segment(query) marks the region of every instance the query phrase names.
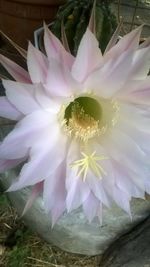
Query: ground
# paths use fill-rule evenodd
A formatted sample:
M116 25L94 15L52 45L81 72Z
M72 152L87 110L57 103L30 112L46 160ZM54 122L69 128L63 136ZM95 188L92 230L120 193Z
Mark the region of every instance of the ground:
M99 256L91 257L78 255L65 252L45 242L39 238L36 234L32 232L24 225L23 221L19 219L15 210L10 204L5 194L1 194L0 197L0 267L32 267L30 266L40 267L97 267L99 260Z

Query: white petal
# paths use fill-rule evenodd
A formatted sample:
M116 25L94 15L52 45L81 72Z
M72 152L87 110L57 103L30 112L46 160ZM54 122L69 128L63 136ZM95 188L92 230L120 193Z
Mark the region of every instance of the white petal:
M144 194L145 194L144 191L139 188L138 183L137 184L135 180L134 182L133 176L134 174L123 165L124 164L119 162L113 161L114 169L115 183L118 189L119 189L123 192L130 197L138 197L143 198Z
M49 94L48 96L48 93L45 88L42 84L37 84L36 87L35 94L35 98L38 103L41 107L43 109L47 111L52 113L56 113L60 110L61 106L60 103L57 102L55 98L55 102L50 96Z
M77 208L85 201L88 196L90 192L88 185L84 182L82 181L80 177L78 177L78 169L71 167L71 165L74 161L79 159L80 153L80 147L78 143L74 141L72 141L71 145L70 145L67 157L67 167L66 182L67 198L66 200L67 210L70 211Z
M23 116L23 114L18 110L9 102L5 96L1 96L3 97L0 97L0 116L6 118L13 120L18 120L22 118Z
M49 177L57 168L63 160L64 159L65 151L66 141L65 137L61 136L60 132L56 124L55 126L53 122L53 128L54 132L49 132L47 133L47 137L41 135L41 140L36 144L32 147L30 154L30 161L26 164L25 164L20 173L18 181L12 185L9 189L9 191L14 191L30 185L33 185ZM61 146L61 151L60 149Z
M137 50L133 58L132 68L131 77L133 79L145 79L148 74L150 67L150 46L145 48Z
M97 68L102 61L102 56L101 51L100 51L98 42L95 37L89 29L88 28L83 36L79 46L76 58L72 68L72 74L75 79L81 82L82 81L96 68Z
M102 67L98 69L90 75L87 79L84 84L84 87L89 89L90 90L91 90L97 95L104 98L113 97L115 93L121 89L124 85L126 82L131 71L131 65L132 61L133 53L129 51L125 52L123 52L119 58L113 62L111 58L103 67Z
M118 25L109 42L104 52L104 56L114 45L115 47L115 45L117 42L119 38L119 35L121 30L122 24L122 20Z
M27 58L27 63L30 76L33 83L35 83L44 82L46 78L47 74L48 61L46 57L42 52L37 49L29 42Z
M127 103L140 104L144 105L148 105L149 107L150 89L150 80L149 75L146 79L142 80L135 80L127 82L127 83L121 91L116 96L118 99Z
M89 221L90 223L97 214L100 201L95 197L93 193L90 193L90 194L83 204L83 209L85 214Z
M114 187L113 190L113 197L117 205L121 207L124 210L131 216L130 206L130 202L131 198L128 196L129 195L125 193L116 187Z
M31 80L27 71L17 64L9 59L2 55L0 55L0 62L4 67L16 81L20 82L31 83Z
M45 86L50 95L55 96L61 96L66 97L71 96L79 90L78 88L79 86L76 81L75 81L71 75L71 74L67 68L55 60L51 60L49 65L46 83Z
M67 178L70 179L70 186L71 187L67 186L67 194L66 203L67 209L69 212L77 208L81 205L83 204L83 203L87 198L89 196L90 190L88 185L79 178L81 177L73 176L70 174L71 175ZM69 176L69 173L68 174Z
M33 85L15 82L13 81L3 80L3 84L6 90L6 94L8 99L18 110L24 114L28 114L37 110L41 109L41 108L34 98L34 94L35 88Z
M43 196L44 204L46 211L49 212L53 209L51 208L58 208L61 202L65 203L66 193L65 185L66 173L66 168L64 160L58 167L50 176L45 179L44 184Z
M147 159L145 154L136 142L129 136L122 132L118 130L113 130L113 133L111 133L111 137L107 138L107 140L105 143L105 147L107 148L108 152L112 158L118 162L121 162L125 168L129 169L134 175L133 175L132 179L136 180L137 178L137 184L140 183L141 189L145 190L144 189L142 179L142 177L148 174L148 166Z
M46 52L50 62L52 58L53 59L57 60L57 61L62 63L68 67L70 69L74 61L74 57L69 53L67 52L63 46L60 41L48 28L46 24L44 24L44 43Z
M150 133L150 125L149 110L141 105L140 106L126 103L119 103L120 105L120 117L122 121L124 120L131 124L137 129L144 131L148 133Z
M34 202L39 195L43 190L43 182L41 182L36 184L35 184L32 190L31 194L28 199L23 210L22 215L23 216L25 215L27 211L31 208Z
M126 51L135 51L139 46L139 41L142 29L143 26L139 26L141 27L138 27L134 30L127 34L119 40L119 42L108 51L105 55L105 60L107 60L111 58L116 58Z
M52 217L52 226L55 224L58 219L62 214L65 210L66 206L66 191L65 187L66 171L65 161L63 161L56 170L56 171L51 174L44 182L44 187L43 196L44 204L45 208L48 213L50 212Z
M150 155L150 133L144 131L141 127L141 130L139 126L139 128L136 128L132 122L132 120L129 120L128 118L123 120L123 123L120 123L118 126L119 129L130 136L139 146L145 153L146 155L148 152L148 158Z
M110 207L110 203L109 198L107 194L103 185L103 181L102 180L106 178L103 177L101 181L98 177L97 177L89 170L87 175L86 182L96 198L100 200L102 203L108 207Z
M39 141L41 136L48 128L48 127L51 123L51 117L49 113L41 112L43 111L33 112L32 114L27 116L17 124L13 131L12 131L6 136L4 140L0 146L0 156L3 160L3 158L14 159L20 158L25 156L28 151L29 148L35 143Z

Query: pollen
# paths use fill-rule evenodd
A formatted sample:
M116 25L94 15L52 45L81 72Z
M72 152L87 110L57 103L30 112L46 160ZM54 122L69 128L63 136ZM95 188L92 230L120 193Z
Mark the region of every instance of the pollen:
M71 134L77 139L79 139L84 142L85 142L97 135L98 135L99 131L99 120L96 120L91 116L85 113L84 109L77 103L72 109L72 115L68 122L68 124L67 128L70 133Z
M65 111L66 129L69 134L76 139L85 142L99 134L100 130L99 124L102 116L102 110L100 105L97 100L86 96L82 97L79 97L69 104Z
M79 96L81 97L76 98L65 107L63 107L63 112L60 112L61 116L60 121L63 128L66 134L72 138L74 138L79 141L87 144L89 140L93 138L101 138L101 136L107 133L111 128L116 126L119 118L119 106L117 101L100 98L95 99L95 97L83 96Z
M100 164L100 161L108 159L107 157L103 156L97 156L95 151L91 154L87 154L83 152L81 153L83 157L79 160L74 161L71 165L72 168L77 168L78 170L77 176L80 177L82 177L82 180L85 181L87 176L88 171L89 169L95 174L97 178L102 179L103 174L104 175L106 176L107 174L103 168Z

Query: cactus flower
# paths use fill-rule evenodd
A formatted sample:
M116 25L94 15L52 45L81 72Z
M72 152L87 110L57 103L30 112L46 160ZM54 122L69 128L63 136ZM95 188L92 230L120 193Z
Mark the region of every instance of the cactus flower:
M41 191L46 212L51 215L53 225L65 211L70 212L80 206L90 223L97 215L101 221L103 207L111 208L111 204L114 202L131 216L130 205L131 198L145 198L145 192L150 193L150 78L148 74L150 62L150 47L148 41L139 46L139 39L142 27L137 28L126 35L116 43L114 35L103 55L100 50L98 43L93 33L87 29L80 43L76 57L67 52L58 39L45 27L45 33L44 37L46 56L29 43L27 58L28 71L1 55L0 61L13 77L15 81L9 80L2 80L7 95L0 98L0 116L17 121L15 127L4 139L0 146L0 173L15 166L22 162L24 163L19 175L7 191L14 191L29 186L33 186L32 196L27 207Z

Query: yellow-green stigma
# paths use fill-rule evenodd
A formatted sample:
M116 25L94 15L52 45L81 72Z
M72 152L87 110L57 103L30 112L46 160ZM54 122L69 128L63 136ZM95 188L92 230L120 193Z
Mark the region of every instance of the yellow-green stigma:
M99 103L96 99L90 97L84 96L83 97L79 97L77 98L67 106L64 116L66 124L67 130L71 135L78 139L85 142L92 138L98 134L100 129L99 125L102 115L102 109Z
M97 178L102 179L102 175L107 175L105 171L101 165L100 165L99 161L103 160L108 159L107 157L103 156L96 156L95 154L96 152L91 153L93 154L87 154L83 152L81 153L83 157L83 158L79 160L74 161L71 165L72 168L78 168L78 172L77 176L80 177L82 177L82 180L85 181L86 179L87 174L89 169L95 174Z

